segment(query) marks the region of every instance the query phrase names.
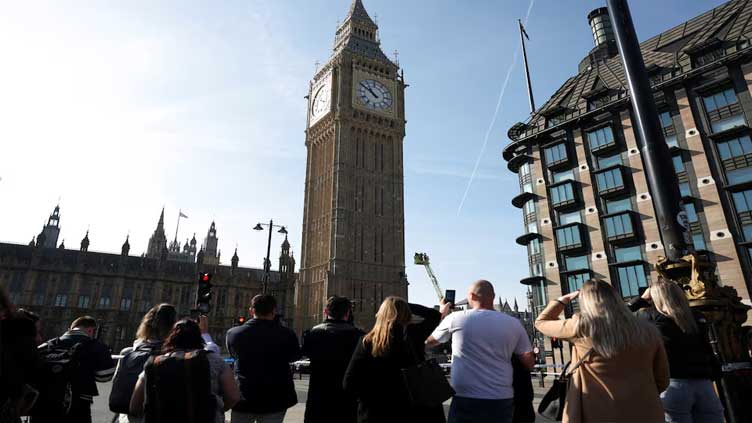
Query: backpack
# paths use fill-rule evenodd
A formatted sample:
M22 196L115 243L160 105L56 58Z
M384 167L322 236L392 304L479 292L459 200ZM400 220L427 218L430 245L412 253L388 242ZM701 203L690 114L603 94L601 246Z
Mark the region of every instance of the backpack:
M131 397L135 388L136 383L140 374L144 369L145 364L150 357L158 353L161 347L161 343L143 343L125 354L120 359L118 364L117 371L113 379L112 388L109 399L109 408L113 413L129 414L129 408Z
M30 412L30 416L63 417L68 415L73 401L73 386L79 377L81 354L85 347L94 340L79 341L71 346L65 346L58 337L38 347L39 355L42 363L39 372L35 388L39 390L39 395Z
M210 366L206 351L202 349L189 351L177 351L166 354L151 357L145 365L146 378L145 423L209 423L214 422L217 402L211 391Z

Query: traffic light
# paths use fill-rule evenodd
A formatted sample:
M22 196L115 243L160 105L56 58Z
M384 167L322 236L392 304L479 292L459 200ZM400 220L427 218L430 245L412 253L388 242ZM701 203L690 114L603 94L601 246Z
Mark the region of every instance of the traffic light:
M199 273L198 284L197 296L196 301L196 308L200 313L205 314L209 313L210 307L210 302L212 295L212 286L211 281L212 275L209 273Z
M239 326L242 325L246 322L246 317L244 316L240 316L238 317L237 317L235 322L235 326Z

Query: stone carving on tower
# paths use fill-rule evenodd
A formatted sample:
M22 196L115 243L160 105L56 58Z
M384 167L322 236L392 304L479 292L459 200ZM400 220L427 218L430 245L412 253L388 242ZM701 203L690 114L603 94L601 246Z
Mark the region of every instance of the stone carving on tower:
M384 298L390 295L407 296L407 283L404 273L403 141L405 133L404 94L405 84L398 65L390 60L381 50L377 26L368 14L360 0L354 0L347 16L336 32L333 54L329 61L317 71L310 84L306 135L307 159L302 246L301 272L296 285L296 328L299 332L323 321L323 309L328 297L335 294L349 297L355 302L354 317L359 327L371 327L378 307Z

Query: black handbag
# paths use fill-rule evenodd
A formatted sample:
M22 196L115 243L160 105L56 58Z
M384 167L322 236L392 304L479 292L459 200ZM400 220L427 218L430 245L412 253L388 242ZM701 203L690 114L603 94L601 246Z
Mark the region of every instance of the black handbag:
M563 412L570 380L572 374L576 371L592 352L592 348L588 352L583 355L577 363L570 369L571 362L567 363L562 370L562 373L554 380L552 385L542 399L538 407L538 413L545 418L552 421L561 421L563 416Z
M455 392L447 380L443 370L435 359L426 360L421 362L409 342L405 339L405 346L410 352L414 360L418 364L405 368L401 369L406 389L408 393L411 404L415 407L427 407L439 405L453 396Z

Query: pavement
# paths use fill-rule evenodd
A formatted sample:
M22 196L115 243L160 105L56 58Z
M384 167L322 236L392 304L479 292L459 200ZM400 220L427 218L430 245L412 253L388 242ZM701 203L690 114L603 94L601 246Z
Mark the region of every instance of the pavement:
M305 404L307 397L309 379L307 375L301 379L295 378L295 386L298 397L298 404L288 410L284 420L285 423L302 423L304 418ZM108 400L111 388L111 382L98 385L100 395L96 397L92 409L92 419L94 423L111 423L113 418L113 413L109 411L108 404ZM539 387L539 378L535 377L533 379L534 395L534 406L536 408L541 399L550 386L552 381L551 377L546 378L545 382L545 387ZM539 416L535 423L543 423L548 421ZM444 405L445 412L448 412L450 401L446 401ZM230 422L230 412L226 413L226 421Z

